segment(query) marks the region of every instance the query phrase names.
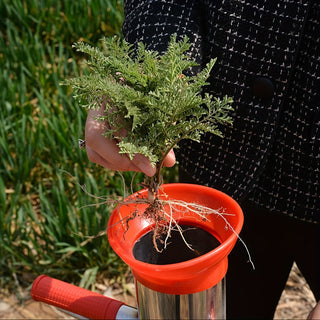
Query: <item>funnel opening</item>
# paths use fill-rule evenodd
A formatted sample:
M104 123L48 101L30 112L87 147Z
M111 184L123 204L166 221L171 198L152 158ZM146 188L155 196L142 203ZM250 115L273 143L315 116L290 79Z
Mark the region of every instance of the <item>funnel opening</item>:
M189 294L205 290L214 286L226 275L228 262L227 257L236 242L243 223L243 215L240 206L229 196L217 190L202 185L180 184L161 185L167 199L177 199L191 203L197 203L216 210L223 208L227 214L228 225L222 216L216 215L203 220L195 217L191 212L184 212L182 216L176 210L174 218L179 224L202 229L216 238L221 243L210 251L190 260L168 264L153 264L141 261L134 256L133 249L138 240L153 229L153 222L138 215L127 224L122 222L125 217L131 217L133 212L144 211L147 205L124 205L114 210L110 218L107 232L110 243L115 252L129 265L135 278L143 285L153 290L165 293L176 294ZM136 193L137 197L147 197L147 190ZM131 195L129 199L133 199L135 195Z
M190 225L179 224L179 228L172 231L170 238L167 238L165 234L159 239L157 241L157 248L161 250L160 252L156 250L152 240L153 238L153 230L151 230L146 233L137 240L133 247L133 255L135 259L147 263L157 265L165 265L183 262L197 258L211 251L220 245L220 241L210 233L201 228Z

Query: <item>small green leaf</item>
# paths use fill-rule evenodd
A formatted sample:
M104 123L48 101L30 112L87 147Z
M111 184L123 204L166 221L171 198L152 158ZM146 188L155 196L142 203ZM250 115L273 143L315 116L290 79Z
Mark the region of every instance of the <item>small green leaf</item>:
M81 279L79 286L83 288L88 289L96 283L96 278L99 268L98 266L87 269L86 271L85 271Z

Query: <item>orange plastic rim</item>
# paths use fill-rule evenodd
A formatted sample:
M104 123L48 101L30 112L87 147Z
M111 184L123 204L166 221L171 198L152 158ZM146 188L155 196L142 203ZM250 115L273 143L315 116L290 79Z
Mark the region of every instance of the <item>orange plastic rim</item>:
M174 217L181 224L199 227L215 236L221 243L217 248L197 258L183 262L165 265L157 265L145 263L135 259L133 255L133 248L137 240L153 228L152 222L137 215L132 220L132 212L142 211L147 207L143 204L131 204L118 207L114 210L109 220L107 232L110 244L123 261L129 265L136 280L150 289L167 294L190 294L208 289L219 283L225 276L228 266L228 256L237 241L237 236L240 232L243 224L243 213L238 203L229 196L217 190L205 186L190 184L175 183L163 185L160 194L160 198L182 200L188 202L200 204L213 209L222 210L226 213L225 218L229 222L229 226L221 216L211 214L205 222L192 212L174 213ZM143 190L130 196L130 199L147 197L147 190Z

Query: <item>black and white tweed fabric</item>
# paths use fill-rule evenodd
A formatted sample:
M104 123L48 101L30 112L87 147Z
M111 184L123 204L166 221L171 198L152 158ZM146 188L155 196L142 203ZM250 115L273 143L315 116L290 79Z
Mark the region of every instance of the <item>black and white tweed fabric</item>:
M211 186L226 192L238 200L248 198L264 208L308 222L320 223L320 5L317 1L299 0L286 0L282 1L266 0L255 1L251 0L190 0L148 1L125 1L125 18L123 29L126 39L133 43L142 41L151 49L164 51L171 34L176 33L180 36L187 35L193 43L191 53L202 66L211 58L218 57L211 81L210 91L219 97L226 94L234 98L234 126L223 128L224 139L209 135L205 136L201 143L182 143L178 156L180 167L194 182Z

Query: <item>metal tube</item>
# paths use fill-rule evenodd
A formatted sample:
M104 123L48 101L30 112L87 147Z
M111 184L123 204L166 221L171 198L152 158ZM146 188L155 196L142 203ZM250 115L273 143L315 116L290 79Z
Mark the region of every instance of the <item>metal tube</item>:
M192 294L176 295L161 293L147 288L137 281L136 283L139 318L140 320L149 319L226 319L225 288L225 278L215 286L207 290Z

